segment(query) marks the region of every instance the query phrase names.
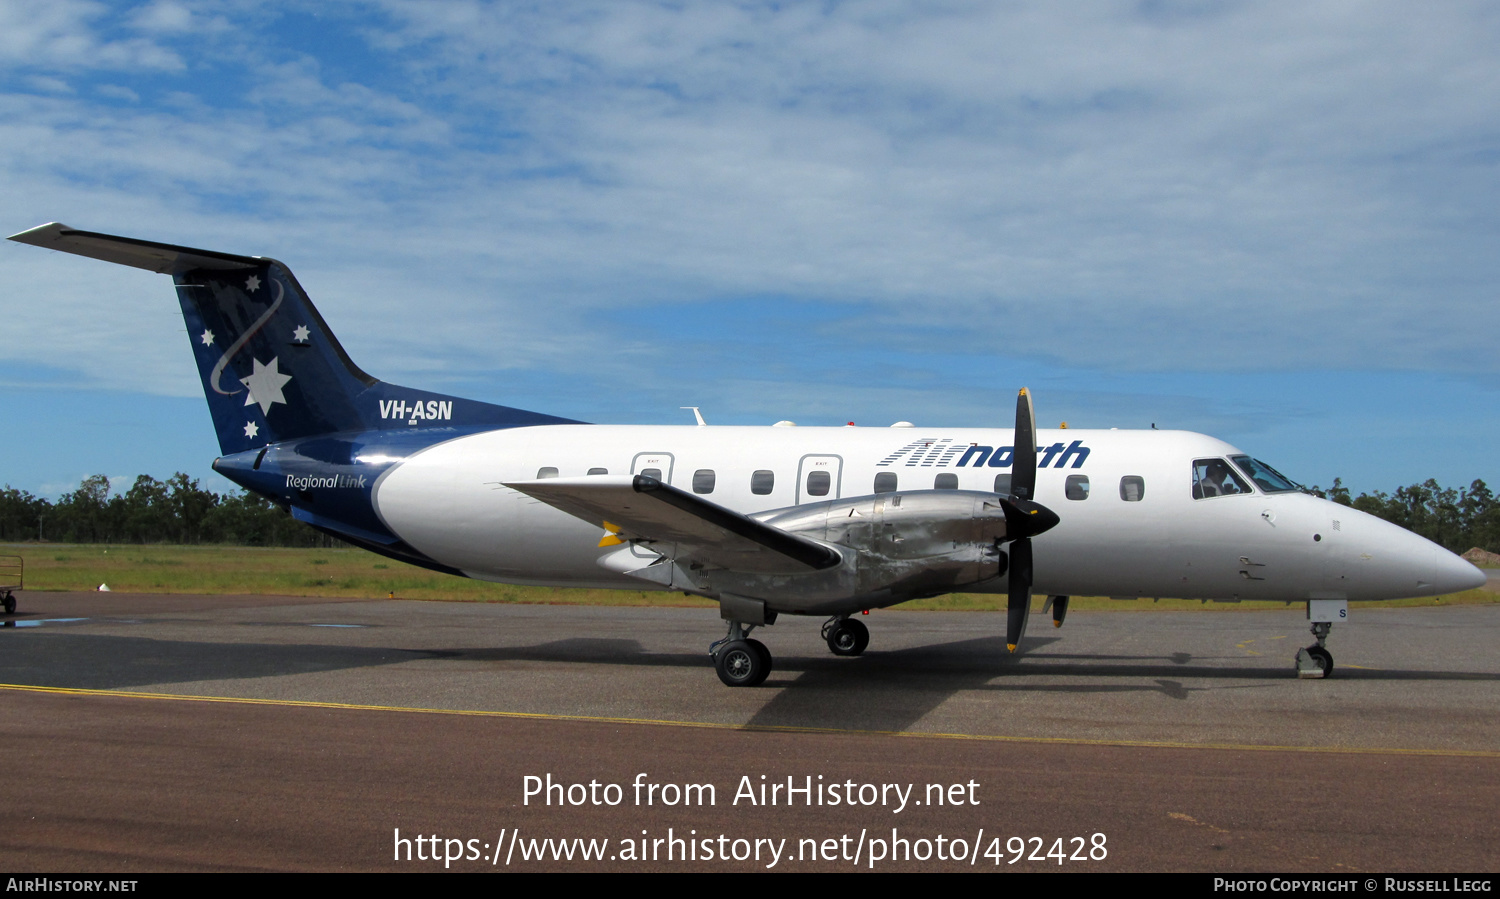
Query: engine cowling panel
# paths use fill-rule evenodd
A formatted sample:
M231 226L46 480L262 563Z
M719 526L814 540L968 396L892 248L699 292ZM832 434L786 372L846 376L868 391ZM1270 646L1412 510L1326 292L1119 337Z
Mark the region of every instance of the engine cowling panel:
M998 546L1007 536L1007 511L1001 496L975 491L934 490L883 494L835 500L766 512L753 516L763 523L835 546L844 558L841 564L823 572L769 575L723 570L704 570L693 573L703 592L736 594L760 599L779 611L819 614L885 606L918 597L941 594L996 578L1004 573L1005 555Z

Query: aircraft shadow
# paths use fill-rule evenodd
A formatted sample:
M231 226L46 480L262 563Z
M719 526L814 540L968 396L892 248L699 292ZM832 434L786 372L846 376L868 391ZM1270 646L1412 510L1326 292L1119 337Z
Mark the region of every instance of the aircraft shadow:
M1155 694L1174 701L1191 700L1192 694L1229 689L1267 689L1295 677L1290 665L1244 665L1237 660L1200 658L1181 652L1163 656L1048 652L1056 638L1028 638L1021 654L1009 655L1002 638L990 636L868 653L858 658L781 654L764 686L747 692L765 701L747 723L752 726L906 731L958 693ZM412 661L495 662L525 661L570 664L694 669L702 673L704 690L729 690L718 684L706 652L649 653L635 639L577 637L526 646L426 650L317 644L223 643L166 640L131 636L49 633L11 642L0 656L0 683L102 690L199 682L243 680L394 665ZM1378 682L1500 681L1500 673L1343 668L1336 675L1341 680Z
M11 641L0 656L0 682L21 685L107 690L152 685L247 679L363 668L445 656L444 652L312 644L226 643L162 640L144 637L55 633L34 635L31 639Z
M1233 664L1180 652L1162 656L1046 652L1059 638L1028 638L1021 654L1009 655L1002 637L985 637L869 653L857 658L778 654L768 681L755 692L775 691L747 723L752 726L905 731L959 692L1076 694L1158 694L1170 700L1189 700L1195 692L1270 688L1296 677L1290 664L1276 666ZM651 653L631 639L573 638L528 646L449 651L445 656L467 660L548 662L701 669L705 678L714 678L706 653ZM1339 669L1341 680L1418 681L1500 680L1500 674L1442 671Z

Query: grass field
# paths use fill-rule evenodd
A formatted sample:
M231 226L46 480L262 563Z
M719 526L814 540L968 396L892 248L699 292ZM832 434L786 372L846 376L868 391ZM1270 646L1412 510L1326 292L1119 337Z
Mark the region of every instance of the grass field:
M87 591L106 584L116 592L214 594L260 594L548 604L708 607L712 601L672 592L551 588L497 584L436 573L386 559L358 549L294 549L217 546L34 544L0 544L0 554L17 554L25 559L25 589L43 591ZM1284 607L1281 602L1203 603L1190 600L1117 600L1075 596L1070 609L1192 609L1243 610ZM992 611L1005 608L1005 597L991 594L954 594L902 604L903 609ZM1383 603L1355 603L1351 605L1440 605L1500 602L1500 593L1477 590L1450 596Z

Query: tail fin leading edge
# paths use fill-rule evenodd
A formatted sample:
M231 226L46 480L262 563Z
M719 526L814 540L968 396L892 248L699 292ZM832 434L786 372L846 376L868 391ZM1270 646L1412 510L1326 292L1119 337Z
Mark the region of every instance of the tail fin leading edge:
M10 237L16 241L172 275L223 455L227 455L285 440L348 431L426 427L512 426L574 422L562 418L395 386L369 376L353 363L285 264L272 259L234 255L76 230L54 222Z

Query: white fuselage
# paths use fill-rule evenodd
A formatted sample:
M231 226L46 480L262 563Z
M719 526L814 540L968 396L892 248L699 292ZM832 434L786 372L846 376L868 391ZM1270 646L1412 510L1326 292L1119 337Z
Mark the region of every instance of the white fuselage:
M460 437L417 452L382 475L373 494L377 512L390 531L430 558L481 579L530 584L648 589L650 585L599 567L601 529L503 485L540 478L652 473L662 481L744 514L877 493L877 474L901 492L942 488L994 492L997 475L1009 475L1009 429L728 427L559 425L513 428ZM1357 510L1300 493L1251 493L1193 498L1194 460L1235 456L1241 451L1220 440L1186 431L1038 430L1039 462L1035 500L1056 512L1061 523L1034 539L1036 592L1045 594L1284 600L1330 599L1373 600L1454 592L1474 586L1477 569L1433 543ZM1004 591L1004 577L967 589Z

